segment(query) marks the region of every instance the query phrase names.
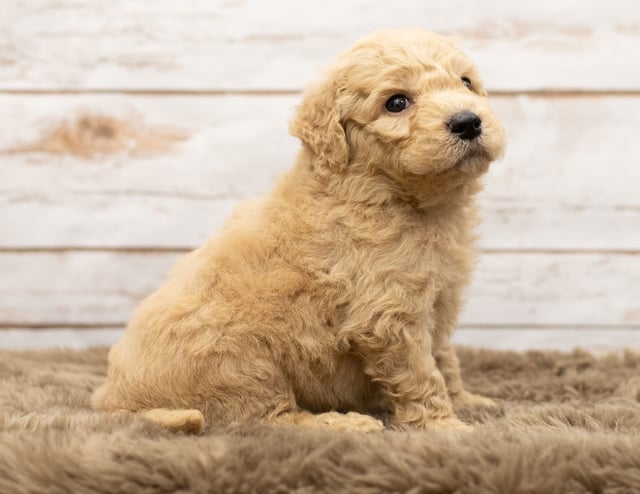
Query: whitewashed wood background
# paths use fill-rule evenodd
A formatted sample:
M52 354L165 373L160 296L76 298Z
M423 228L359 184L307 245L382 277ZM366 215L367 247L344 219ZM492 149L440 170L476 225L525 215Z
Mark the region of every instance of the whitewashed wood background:
M570 348L576 345L595 350L640 345L640 3L636 0L485 0L481 2L406 0L392 1L194 0L0 0L0 347L77 346L115 342L136 303L160 284L175 259L204 241L222 222L239 200L268 191L276 176L290 166L299 143L287 134L287 124L302 89L333 57L363 34L385 27L419 26L458 37L465 50L477 61L509 136L505 161L492 166L483 197L482 253L456 342L499 348Z

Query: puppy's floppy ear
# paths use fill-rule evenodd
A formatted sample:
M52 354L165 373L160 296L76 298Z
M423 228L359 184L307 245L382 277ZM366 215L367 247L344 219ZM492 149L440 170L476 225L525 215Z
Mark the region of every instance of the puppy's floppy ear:
M348 150L345 132L340 120L340 112L337 101L337 86L331 81L330 81L308 87L303 96L303 100L290 123L289 130L292 135L301 139L303 143L307 145L316 156L320 163L334 172L339 172L347 166L348 156Z

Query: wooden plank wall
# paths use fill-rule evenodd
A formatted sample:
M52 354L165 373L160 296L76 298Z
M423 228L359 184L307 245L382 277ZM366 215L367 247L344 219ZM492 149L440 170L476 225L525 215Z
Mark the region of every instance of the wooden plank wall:
M136 303L157 286L178 257L204 241L222 222L239 200L268 191L275 177L290 166L299 143L287 134L287 123L302 89L333 57L363 34L385 27L420 26L458 37L465 50L477 61L508 134L507 157L491 169L481 201L485 220L481 230L482 254L456 342L502 348L569 348L577 345L596 350L640 345L640 82L640 4L635 0L446 1L402 0L378 3L355 0L299 2L295 0L189 1L2 0L0 8L0 347L63 345L82 346L115 341Z

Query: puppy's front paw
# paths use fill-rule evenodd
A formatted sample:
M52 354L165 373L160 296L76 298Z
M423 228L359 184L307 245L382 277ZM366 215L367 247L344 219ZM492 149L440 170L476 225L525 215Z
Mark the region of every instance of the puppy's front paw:
M319 427L339 431L375 432L384 429L384 424L379 420L371 416L354 412L350 412L345 414L333 411L319 414L313 414L306 411L302 411L292 414L286 414L280 417L297 425L312 427Z
M420 425L424 428L428 430L448 430L466 432L470 432L473 428L469 425L465 423L454 417L449 417L451 418L433 420Z
M461 392L451 397L454 408L474 407L495 408L499 405L495 401L487 397L464 390Z

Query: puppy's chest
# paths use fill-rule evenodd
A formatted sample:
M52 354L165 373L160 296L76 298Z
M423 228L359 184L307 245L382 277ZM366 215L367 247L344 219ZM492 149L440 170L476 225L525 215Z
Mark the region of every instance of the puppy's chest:
M338 256L337 267L340 272L348 271L350 278L356 283L357 291L370 290L374 292L385 288L414 293L445 290L451 284L465 283L473 266L473 251L468 230L457 224L455 229L446 223L444 227L435 223L406 223L394 229L388 228L369 229L375 234L364 238L353 235L347 235L339 241L339 250L343 252Z
M414 233L399 241L395 247L386 254L382 253L373 258L377 260L372 263L372 269L383 279L385 278L412 281L428 290L440 290L450 283L458 283L466 278L471 268L472 251L469 243L446 232L434 230Z

